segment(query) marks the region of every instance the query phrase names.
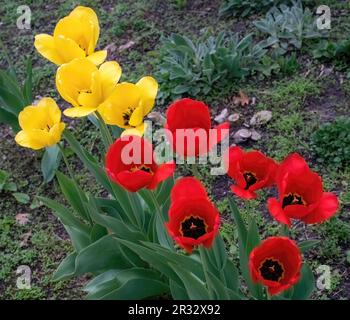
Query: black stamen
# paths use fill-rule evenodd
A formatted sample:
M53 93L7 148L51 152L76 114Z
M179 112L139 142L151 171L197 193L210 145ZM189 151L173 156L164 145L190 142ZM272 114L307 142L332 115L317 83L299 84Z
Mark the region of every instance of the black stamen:
M300 204L302 205L305 204L305 203L302 197L299 195L295 193L290 193L283 198L282 207L283 208L289 205Z
M246 182L245 190L248 190L250 186L254 185L257 181L256 175L254 173L250 172L247 172L243 173L244 178Z
M130 118L132 114L135 109L130 107L129 107L126 112L123 113L123 115L124 125L127 126L129 125Z
M186 218L181 224L181 232L183 236L195 239L197 239L202 236L206 234L207 230L207 227L204 220L202 219L203 218L190 216L191 217Z
M283 265L278 261L271 258L270 258L263 261L259 269L261 275L264 279L277 282L281 280L284 274L284 272Z

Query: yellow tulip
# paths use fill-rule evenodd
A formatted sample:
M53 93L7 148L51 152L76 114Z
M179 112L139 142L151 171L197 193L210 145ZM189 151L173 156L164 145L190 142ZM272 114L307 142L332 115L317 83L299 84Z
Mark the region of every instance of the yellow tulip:
M60 141L62 133L65 128L65 124L61 120L61 111L55 102L52 98L46 97L48 98L42 98L36 106L27 106L21 111L18 118L21 131L16 134L15 141L21 146L36 150L56 144Z
M67 16L59 20L54 30L53 36L46 34L42 34L36 35L34 45L38 52L47 59L57 65L60 65L71 61L76 58L82 58L86 57L95 64L99 65L106 59L107 51L105 50L94 52L99 36L100 29L98 19L96 14L91 8L80 6L78 6Z
M154 78L150 77L144 77L135 84L126 82L118 84L111 94L104 103L99 106L98 110L105 122L110 125L114 125L126 129L123 133L123 135L137 135L142 136L145 129L145 125L143 121L144 117L151 111L154 105L158 89L158 84Z
M99 68L89 60L85 58L80 59L76 59L59 67L56 74L56 86L58 91L63 99L70 103L73 107L65 110L64 114L69 117L83 117L97 110L100 104L103 103L116 87L122 72L121 68L117 62L113 61L104 62Z

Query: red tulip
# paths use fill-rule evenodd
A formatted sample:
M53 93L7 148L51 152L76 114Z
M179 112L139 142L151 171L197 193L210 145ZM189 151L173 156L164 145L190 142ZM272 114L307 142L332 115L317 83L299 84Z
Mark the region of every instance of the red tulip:
M276 181L280 199L272 198L268 199L268 208L272 216L278 221L289 226L291 225L291 219L296 219L301 220L308 224L320 223L334 216L339 206L339 202L335 194L324 192L321 177L310 169L304 159L298 154L294 153L287 157L280 165L276 175Z
M155 189L160 182L173 175L175 168L175 163L173 162L159 165L155 162L153 148L151 144L139 136L125 136L118 139L110 146L106 156L106 171L111 180L120 185L131 192L136 192L142 188Z
M262 284L266 286L270 295L275 295L286 290L298 282L300 275L302 260L300 251L295 242L286 237L269 237L258 246L251 251L249 258L249 269L253 282Z
M258 196L255 191L272 185L274 182L275 173L278 166L273 159L267 157L262 153L258 151L244 152L240 147L230 147L226 155L225 162L228 169L228 175L235 180L235 185L231 186L231 191L238 196L245 199L254 199Z
M169 221L166 225L169 233L176 242L190 254L195 246L202 245L206 247L210 247L219 230L220 218L218 211L209 199L206 190L198 180L192 177L186 177L178 180L171 191L171 205L169 211Z
M208 153L213 147L224 139L228 135L229 125L228 121L211 130L211 121L209 109L205 103L187 98L176 101L169 106L166 115L167 118L165 128L169 130L168 134L172 136L169 138L175 152L184 157L190 157L204 155Z

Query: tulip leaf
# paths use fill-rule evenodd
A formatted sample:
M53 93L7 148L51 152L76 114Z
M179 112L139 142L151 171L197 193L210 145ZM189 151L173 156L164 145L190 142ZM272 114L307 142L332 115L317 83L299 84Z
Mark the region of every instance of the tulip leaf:
M302 253L304 253L309 250L318 245L321 241L319 240L307 240L305 241L304 241L300 243L299 242L299 247Z
M304 262L301 273L301 277L299 281L293 288L293 294L291 298L293 300L305 300L309 298L315 289L315 278L311 269L309 265L305 263Z
M81 230L88 235L90 231L89 227L84 224L72 214L70 210L63 206L59 203L53 200L44 197L38 196L38 200L48 207L53 210L54 215L56 215L61 221L65 226L70 226Z
M99 272L107 270L113 268L123 269L131 267L130 263L124 259L121 253L118 240L111 235L106 235L97 241L87 246L81 250L77 256L76 261L76 268L75 273L77 276L82 275L89 272Z
M174 281L170 279L169 281L169 285L172 298L175 300L190 300L186 291L184 287L179 285Z
M61 262L59 266L55 272L52 278L53 281L65 280L68 279L74 275L75 269L75 261L77 254L78 253L74 252L65 257Z
M0 169L0 191L2 191L4 187L8 180L9 176L8 172L5 171Z
M3 102L6 106L7 111L9 111L14 114L17 115L20 113L25 105L25 102L18 96L8 90L4 87L0 86L0 101L4 101Z
M108 233L107 229L104 227L98 224L94 224L91 229L90 235L90 239L91 243L98 241L101 238L107 235Z
M48 183L49 182L54 178L55 174L56 171L59 165L61 158L60 150L58 146L54 145L55 146L48 147L46 148L43 156L41 162L41 169L43 176L44 183Z
M2 123L10 125L14 133L17 133L20 129L17 116L1 107L1 104L0 106L0 123Z
M33 101L32 79L32 62L30 58L27 60L26 73L26 78L24 84L23 91L23 95L26 101L26 105L31 105Z
M188 297L192 300L208 300L209 298L209 293L204 283L192 273L187 270L192 270L190 269L182 268L177 265L170 263L169 264L182 281L187 293Z
M256 225L254 220L251 219L249 229L248 231L239 211L231 196L229 197L229 202L232 216L237 226L238 234L239 250L240 270L252 296L258 299L264 299L262 288L260 284L254 284L251 278L248 266L248 260L251 248L258 242L257 229Z
M159 274L152 270L140 268L132 268L125 270L118 270L108 271L107 276L103 274L94 279L87 285L85 289L88 293L87 299L123 300L151 298L165 293L169 291L168 285L163 282Z
M71 226L64 225L64 227L69 235L71 239L75 251L79 252L86 247L90 245L91 241L90 238L90 234L86 232L82 229Z
M89 222L90 220L89 213L85 207L83 203L87 203L87 198L83 190L71 179L66 176L61 172L57 172L56 175L58 181L62 192L68 202L72 207L77 214L84 220Z
M89 206L89 210L91 218L97 223L103 226L114 233L119 237L133 241L146 240L144 235L134 228L134 226L123 222L120 218L115 217L111 217L105 214L101 213L99 209L97 208L97 204L94 199L90 196Z

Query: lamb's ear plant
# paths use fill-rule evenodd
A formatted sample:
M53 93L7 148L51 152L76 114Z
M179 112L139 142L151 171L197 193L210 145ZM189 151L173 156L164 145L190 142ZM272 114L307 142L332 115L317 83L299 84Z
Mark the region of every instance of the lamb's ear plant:
M264 41L265 47L271 47L278 55L282 55L291 50L300 50L305 42L312 39L318 39L327 36L327 30L320 31L317 27L317 20L309 8L304 8L301 1L292 1L292 5L288 6L283 4L277 7L271 8L267 13L265 18L253 22L254 25L259 31L268 36Z
M21 131L16 134L15 140L20 146L36 150L56 147L66 166L56 171L56 178L66 205L41 195L38 199L50 209L62 223L72 242L72 252L61 262L52 279L58 281L89 274L92 278L84 288L88 299L145 299L162 297L187 300L294 299L309 299L316 284L312 271L301 254L318 244L317 239L298 243L290 238L289 229L293 227L292 220L299 220L307 224L324 222L335 214L339 205L336 195L323 191L322 179L309 168L305 160L299 154L291 154L280 164L258 151L245 151L236 146L224 151L224 161L228 176L234 181L229 198L231 215L238 234L238 265L228 257L225 242L220 234L221 215L205 189L195 164L192 168L197 177L176 177L176 163L171 159L164 163L159 163L151 141L146 140L143 135L146 125L143 118L154 106L158 88L157 82L151 77L143 77L135 84L126 82L118 83L122 70L116 61L108 61L96 66L96 55L91 51L87 57L77 58L73 56L59 67L56 74L56 82L60 96L72 105L63 112L70 117L88 117L99 128L101 143L105 150L102 154L93 154L83 147L62 120L60 109L52 98L44 97L37 104L25 107L19 114ZM182 158L199 157L209 153L229 135L229 122L224 123L212 128L210 110L204 102L186 98L173 102L168 109L165 126L167 130L170 148ZM189 56L202 67L197 58L202 57L210 67L209 60L221 66L236 60L237 68L230 69L232 65L225 66L224 75L239 75L262 52L252 44L251 38L230 39L226 47L224 37L207 39L206 45L195 45L186 38L175 36L171 45L174 54L178 45L179 55L185 59ZM246 200L258 198L260 190L277 185L278 197L268 199L268 209L272 217L281 224L279 235L262 239L253 214L244 219L235 203L233 195ZM67 145L102 190L98 195L79 184L75 170L64 152ZM74 53L79 54L78 44L69 38L52 51L42 51L50 61L62 62L59 54L77 44ZM69 16L68 21L78 19L89 20L98 30L93 9L78 6ZM203 135L198 139L182 141L170 139L183 128ZM50 37L39 37L41 47L51 43ZM206 68L202 75L209 79L213 76ZM62 28L63 35L70 36L70 29ZM101 52L97 53L97 58L101 59Z
M175 99L184 95L194 96L205 95L216 89L221 88L238 81L245 77L261 70L264 66L262 60L266 52L261 43L254 44L252 34L242 37L237 34L229 34L222 32L216 36L205 34L200 38L194 41L185 36L173 34L169 37L162 40L163 44L162 51L162 60L158 74L162 87L162 91L159 97L164 100Z

